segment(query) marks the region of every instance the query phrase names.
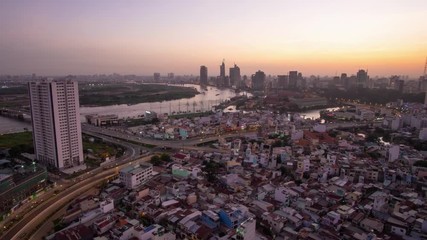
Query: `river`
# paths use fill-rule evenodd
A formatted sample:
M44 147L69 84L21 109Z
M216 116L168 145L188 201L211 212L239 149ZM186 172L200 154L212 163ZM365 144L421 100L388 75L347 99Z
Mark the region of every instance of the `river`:
M0 134L5 134L9 133L22 132L26 129L31 131L32 128L30 123L22 121L20 121L16 119L7 118L2 116L0 116Z
M124 104L120 105L89 107L81 107L80 112L82 116L82 122L85 115L94 114L104 115L111 114L116 114L119 118L136 117L144 114L145 111L153 111L160 114L165 113L172 114L176 114L180 112L202 112L211 110L213 106L217 105L235 96L246 94L246 93L235 93L235 91L230 89L218 89L218 88L209 86L206 90L202 90L199 85L189 84L185 84L182 86L196 88L200 93L193 97L188 99L173 100L169 101L147 103L143 103L132 105L128 105ZM252 94L247 93L249 97Z
M186 84L183 86L196 88L201 93L189 99L184 99L168 101L147 103L143 103L132 105L127 105L125 104L119 105L92 107L80 107L81 119L85 123L85 115L94 114L106 115L111 114L116 114L120 118L133 118L144 114L145 111L154 111L161 114L163 113L174 114L185 112L194 112L207 111L211 110L213 106L217 105L236 96L246 94L252 96L250 93L240 92L242 93L235 93L235 91L230 89L217 89L219 88L209 86L206 90L202 90L199 85L190 84ZM15 120L3 117L0 116L0 134L24 131L24 128L31 130L31 125L28 123ZM325 109L321 109L317 110L311 110L299 113L302 117L314 119L320 118L320 111ZM237 110L229 108L234 106L228 106L225 111L230 113ZM332 110L337 108L325 108L328 110Z

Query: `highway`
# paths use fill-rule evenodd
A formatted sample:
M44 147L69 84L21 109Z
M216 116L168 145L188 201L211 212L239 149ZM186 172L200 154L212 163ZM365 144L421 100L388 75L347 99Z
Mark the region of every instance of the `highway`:
M76 186L80 186L82 182L86 183L89 176L103 176L102 173L105 172L104 168L109 168L125 164L130 161L134 161L139 156L141 148L140 146L103 135L93 133L92 136L101 138L105 141L120 145L126 148L124 155L122 157L103 166L92 170L71 180L67 180L59 179L56 186L48 190L38 198L29 202L10 215L10 216L1 223L4 225L15 217L23 216L21 220L14 224L0 239L12 239L12 236L17 236L16 232L20 228L30 219L34 218L35 215L41 211L40 207L46 205L46 202L51 203L59 200L65 193L69 194L72 189L76 190ZM56 196L53 194L58 191L64 191ZM44 201L45 204L35 205ZM71 196L79 196L74 194Z
M58 180L57 186L45 192L41 197L26 204L8 218L9 220L19 215L23 217L9 229L5 233L1 239L29 239L28 235L38 223L50 215L67 202L70 201L105 179L114 176L116 167L120 167L135 159L139 156L141 149L145 149L141 144L147 144L170 148L214 152L229 152L229 150L214 149L206 147L198 147L193 145L218 140L219 136L210 137L201 139L195 139L168 141L157 140L153 139L139 138L133 135L107 129L91 126L84 124L81 130L86 134L103 139L105 141L120 145L126 148L124 155L119 159L103 166L90 171L71 180ZM242 135L243 134L229 134L222 137L230 137ZM56 191L61 191L58 195L54 196ZM149 161L149 155L143 159ZM113 167L112 169L105 170L103 169Z
M65 205L54 213L54 214L49 217L43 221L29 239L45 239L43 238L50 235L49 233L54 229L54 225L53 221L59 218L61 218L66 214L68 206L66 205ZM98 189L94 187L78 196L78 198L84 198L88 196L98 196L99 194L99 189Z
M221 137L227 138L230 137L235 137L253 135L255 132L248 132L232 133L214 136L201 136L197 138L193 138L182 140L160 140L149 138L140 137L129 133L110 129L97 127L90 125L86 124L82 124L82 131L87 134L99 134L136 143L144 144L175 149L192 150L210 152L218 152L229 153L229 150L215 149L207 147L199 147L194 145L196 145L214 141L216 141Z
M123 167L134 162L148 161L151 157L151 155L138 159L130 159L121 163L114 167L115 163L111 164L109 169L103 170L103 168L96 168L97 171L89 172L82 177L75 183L69 186L64 187L65 189L57 195L40 204L30 212L24 216L24 218L16 224L7 232L2 236L2 239L30 239L32 234L37 227L45 221L49 216L53 214L64 205L77 197L81 194L89 190L99 184L103 181L117 175L119 170Z

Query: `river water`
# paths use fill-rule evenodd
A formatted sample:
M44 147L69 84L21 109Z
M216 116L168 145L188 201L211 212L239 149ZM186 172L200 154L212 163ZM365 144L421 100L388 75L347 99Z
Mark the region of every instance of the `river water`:
M20 121L15 119L8 118L1 116L0 117L0 135L3 134L19 132L23 132L26 129L31 131L31 124L27 122Z
M209 86L205 91L198 85L190 84L186 84L182 86L195 88L201 93L191 98L168 101L148 103L143 103L132 105L117 105L93 107L80 107L81 119L85 123L85 115L94 114L106 115L111 114L116 114L120 118L133 118L144 114L145 111L154 111L161 114L163 113L176 114L186 112L198 112L209 111L215 106L233 97L240 95L247 94L247 96L252 96L251 94L243 92L239 93L235 93L235 91L230 89L217 89L219 88ZM24 128L31 130L31 126L29 123L3 117L0 116L0 134L24 131ZM301 117L315 119L320 118L320 111L325 109L321 109L319 110L312 110L304 112L300 112ZM232 112L237 110L232 108L235 106L230 106L225 109L226 112ZM336 108L325 108L328 110L332 110Z
M235 96L246 94L247 93L235 93L235 91L230 89L218 89L218 88L209 86L205 91L199 85L189 84L185 84L182 86L195 88L201 93L189 99L185 99L148 103L143 103L132 105L127 105L125 104L119 105L92 107L81 107L80 112L82 116L82 120L84 121L84 115L95 114L104 115L111 114L115 114L119 116L119 118L136 117L144 114L145 111L153 111L160 114L164 113L175 114L186 112L202 112L211 110L213 106L217 105ZM252 96L248 92L247 96Z

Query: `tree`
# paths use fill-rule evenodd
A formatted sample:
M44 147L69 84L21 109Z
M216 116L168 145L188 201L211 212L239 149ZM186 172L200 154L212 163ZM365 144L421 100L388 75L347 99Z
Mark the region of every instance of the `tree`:
M63 219L59 218L52 221L52 222L54 226L54 230L57 231L59 231L63 229L64 227L65 229L65 223L64 225Z
M290 175L290 172L289 171L286 167L282 166L281 166L279 170L281 171L283 177L284 176Z
M210 182L215 182L217 179L217 175L221 166L220 164L212 161L205 161L203 162L204 166L202 170L207 173L207 180Z
M416 161L413 166L422 167L423 167L427 168L427 161L423 160L418 160L420 161Z
M20 145L13 146L13 147L9 149L9 155L14 158L19 156L22 153L34 153L34 149L32 145L24 144L18 144Z
M278 155L276 157L276 162L277 164L281 164L282 162L281 157L282 156Z
M379 141L378 137L374 134L370 134L366 137L366 141L369 142L378 143Z
M169 154L163 153L162 153L160 157L160 160L164 162L171 162L172 160Z
M150 160L150 163L154 165L155 166L157 166L161 165L162 162L159 156L155 155L156 156L152 156Z

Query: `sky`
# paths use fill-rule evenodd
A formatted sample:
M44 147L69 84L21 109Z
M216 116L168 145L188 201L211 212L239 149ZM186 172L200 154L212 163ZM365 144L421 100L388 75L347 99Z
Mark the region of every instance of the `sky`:
M269 0L250 1L236 0L26 0L0 0L0 74L22 74L53 75L82 74L107 74L111 73L149 75L159 71L163 76L172 71L177 75L186 74L198 75L201 65L207 66L209 76L219 75L219 66L224 58L227 69L236 63L244 74L251 75L259 69L270 75L285 74L291 70L298 70L306 76L312 75L329 76L342 73L355 74L358 69L367 69L370 76L407 75L416 79L423 73L427 55L427 4L426 0Z

